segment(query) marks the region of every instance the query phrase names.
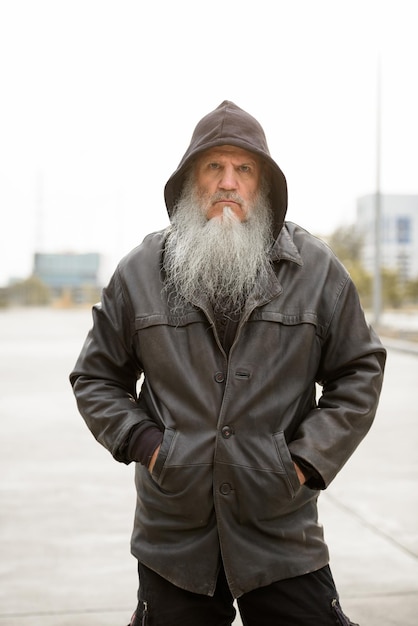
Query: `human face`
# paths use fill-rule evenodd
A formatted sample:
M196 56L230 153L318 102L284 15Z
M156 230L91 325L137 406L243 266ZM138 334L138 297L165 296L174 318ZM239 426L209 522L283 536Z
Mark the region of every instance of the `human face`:
M245 221L249 214L251 203L260 187L261 175L261 166L260 159L253 153L237 147L226 145L209 149L200 155L196 161L195 172L198 195L207 200L206 209L206 216L208 220L217 217L223 217L224 207L228 207L239 221Z

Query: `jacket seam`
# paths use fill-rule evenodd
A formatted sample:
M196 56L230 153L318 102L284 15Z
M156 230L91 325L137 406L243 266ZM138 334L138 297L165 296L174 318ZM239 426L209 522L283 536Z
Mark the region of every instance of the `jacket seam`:
M337 294L332 312L328 322L325 326L325 332L324 339L327 337L333 320L339 303L343 292L345 289L350 279L350 275L346 274L340 283L339 287L339 291L337 291Z

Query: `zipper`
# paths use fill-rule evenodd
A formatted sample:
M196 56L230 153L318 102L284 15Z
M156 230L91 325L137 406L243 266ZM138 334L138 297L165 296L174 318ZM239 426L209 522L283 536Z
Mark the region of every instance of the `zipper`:
M141 626L146 626L147 622L148 610L148 603L145 601L143 601L143 610L142 615Z
M338 621L341 625L342 626L358 626L358 625L354 623L346 616L342 610L338 600L339 599L335 598L331 601L331 607L338 620Z
M331 602L331 607L334 613L337 617L339 622L342 626L347 626L347 621L344 619L345 617L343 613L339 604L338 599L334 598Z

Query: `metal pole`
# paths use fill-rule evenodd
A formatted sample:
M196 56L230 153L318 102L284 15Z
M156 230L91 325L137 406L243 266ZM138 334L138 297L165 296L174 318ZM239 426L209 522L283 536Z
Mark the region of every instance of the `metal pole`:
M373 301L374 323L376 327L379 325L382 308L382 291L381 268L381 183L380 179L381 175L381 74L380 55L378 59L377 76L377 92L376 115L376 184L374 210L374 270L373 293Z
M44 240L44 179L43 172L39 171L37 179L37 199L36 222L35 252L43 252Z

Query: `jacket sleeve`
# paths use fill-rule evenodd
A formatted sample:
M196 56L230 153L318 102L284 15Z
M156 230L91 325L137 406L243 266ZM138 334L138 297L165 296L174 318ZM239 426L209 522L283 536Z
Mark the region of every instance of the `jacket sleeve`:
M357 291L349 277L335 306L323 339L321 359L317 374L317 383L323 387L317 406L306 415L289 445L290 452L295 459L301 459L303 464L313 468L315 476L319 476L308 481L307 486L314 488L326 488L351 456L370 428L376 413L383 379L386 352L374 331L367 323L359 301Z
M125 455L131 434L134 430L136 436L150 427L155 427L156 423L151 419L143 402L137 395L137 383L142 373L140 355L136 353L132 340L134 319L129 300L124 291L122 282L117 269L108 286L103 292L102 302L93 307L93 323L74 368L70 375L70 380L80 412L94 436L117 460L127 463L131 460Z

